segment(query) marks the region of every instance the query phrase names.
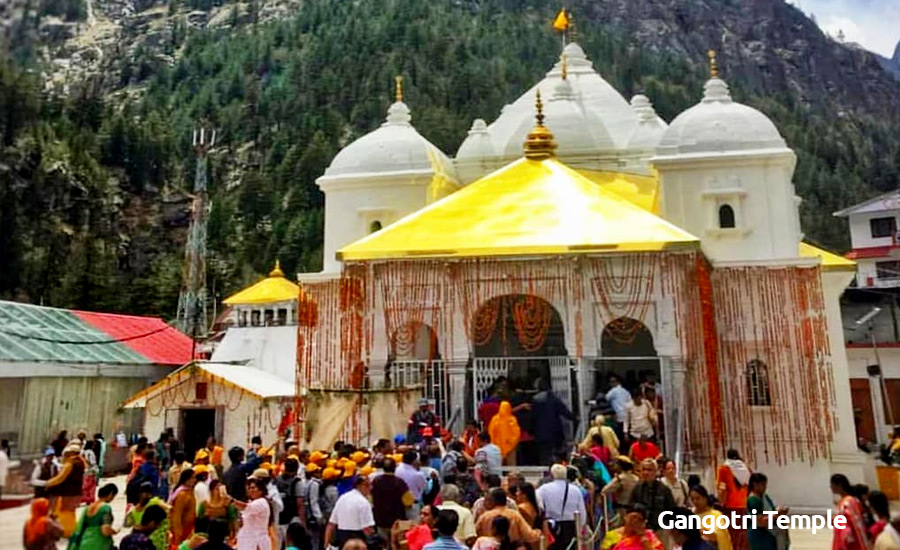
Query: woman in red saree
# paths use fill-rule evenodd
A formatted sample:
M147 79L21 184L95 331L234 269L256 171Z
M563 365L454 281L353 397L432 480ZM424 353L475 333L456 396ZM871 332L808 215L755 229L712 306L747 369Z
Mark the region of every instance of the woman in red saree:
M831 492L839 497L835 514L844 516L846 520L845 527L841 529L835 528L833 537L832 550L871 550L871 543L868 538L866 528L862 506L858 500L850 494L850 484L848 478L842 474L836 474L831 477Z
M611 546L612 550L663 550L664 546L661 541L652 530L647 527L647 518L648 512L646 508L640 504L636 504L630 508L625 517L624 524L621 535L621 539L616 542Z

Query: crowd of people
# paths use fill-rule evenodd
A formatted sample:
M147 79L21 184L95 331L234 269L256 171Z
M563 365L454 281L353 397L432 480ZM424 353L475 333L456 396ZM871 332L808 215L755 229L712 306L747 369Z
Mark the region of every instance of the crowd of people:
M118 542L119 550L329 550L537 550L545 547L554 550L787 550L790 536L772 521L761 520L756 529L716 528L709 534L687 524L661 525L660 514L670 511L672 518L715 517L733 512L789 514L767 494L767 477L750 469L735 450L729 450L710 491L695 475L682 479L675 461L663 456L652 435L622 433L617 414L597 415L584 439L568 448L554 448L543 474L529 478L504 462L515 448L515 427L510 420L512 405L502 400L488 426L470 423L458 438L441 429L435 416L424 406L413 416L409 433L377 441L368 449L340 442L327 450L303 449L295 442L281 438L267 446L256 436L247 448L233 447L226 452L212 437L203 448L187 454L169 431L152 443L143 437L136 442L124 492L127 505L122 528L131 531ZM48 550L67 537L69 550L112 550L116 529L111 504L120 491L115 484L97 484L103 469L103 437L66 439L62 433L35 467L32 479L36 497L23 533L26 550ZM832 477L832 490L838 499L836 512L848 518L847 529L835 530L833 550L900 550L900 523L891 523L884 494L853 486L842 474ZM75 520L77 505L87 505Z

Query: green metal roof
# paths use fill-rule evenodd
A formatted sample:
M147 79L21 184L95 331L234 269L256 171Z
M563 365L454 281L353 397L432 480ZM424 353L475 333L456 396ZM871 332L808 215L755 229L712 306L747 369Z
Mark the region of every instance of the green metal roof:
M191 339L157 318L94 313L38 306L0 300L0 361L85 363L100 364L182 364L190 359Z

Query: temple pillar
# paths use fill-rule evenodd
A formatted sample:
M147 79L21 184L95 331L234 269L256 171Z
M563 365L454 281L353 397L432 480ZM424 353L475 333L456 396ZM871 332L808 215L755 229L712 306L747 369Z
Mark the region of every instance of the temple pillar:
M451 361L444 364L444 368L447 374L450 405L450 419L447 426L453 433L460 433L465 424L466 418L466 397L469 389L466 384L466 369L467 361Z
M387 333L383 308L384 306L380 292L376 292L374 302L374 311L371 318L372 328L372 346L369 359L368 372L370 387L375 388L383 388L385 384L386 372L391 350ZM372 291L376 291L373 287Z

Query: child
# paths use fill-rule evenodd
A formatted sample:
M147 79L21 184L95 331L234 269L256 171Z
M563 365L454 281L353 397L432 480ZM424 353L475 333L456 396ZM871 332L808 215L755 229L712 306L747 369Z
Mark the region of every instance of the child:
M305 528L300 523L294 522L288 525L286 533L285 546L285 550L312 550L310 538Z

